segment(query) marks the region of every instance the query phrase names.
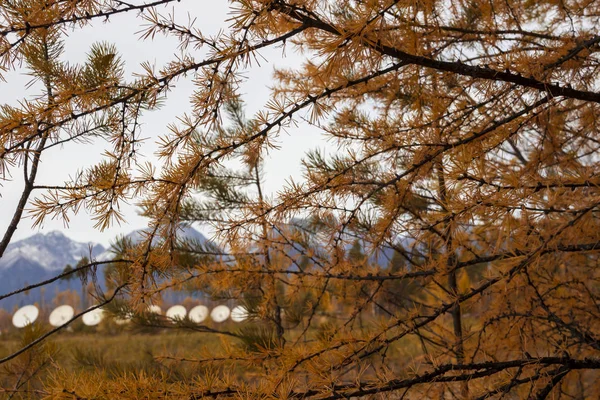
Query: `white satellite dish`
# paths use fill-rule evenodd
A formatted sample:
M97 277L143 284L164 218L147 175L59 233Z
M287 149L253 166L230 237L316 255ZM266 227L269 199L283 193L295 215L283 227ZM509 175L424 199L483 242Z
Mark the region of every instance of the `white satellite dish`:
M213 321L218 323L223 322L229 318L230 312L230 311L228 307L224 305L220 305L220 306L215 307L211 312L210 316Z
M160 306L156 305L149 305L147 311L148 313L160 315L162 314L162 310Z
M102 321L103 317L103 311L100 307L91 311L85 313L82 318L83 322L86 326L93 326L97 325Z
M232 309L231 314L231 319L235 322L242 322L246 320L249 316L248 311L244 306L237 306Z
M166 313L167 318L171 319L172 320L177 320L184 319L187 314L187 311L185 307L181 305L176 305L169 308Z
M189 315L189 319L194 322L196 323L200 323L204 321L208 316L209 314L209 310L206 306L202 305L198 305L190 310Z
M71 319L72 319L75 313L73 307L67 305L63 305L58 307L52 311L49 317L49 324L55 327L58 327L63 325Z
M19 309L14 315L12 321L13 325L18 328L22 328L29 324L33 323L37 318L39 314L39 311L37 307L33 305L28 305Z

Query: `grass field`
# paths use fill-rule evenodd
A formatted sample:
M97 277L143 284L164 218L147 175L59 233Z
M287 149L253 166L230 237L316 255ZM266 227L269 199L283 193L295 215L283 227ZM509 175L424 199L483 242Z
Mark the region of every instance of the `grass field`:
M122 326L106 321L97 327L89 327L76 323L72 327L59 332L48 339L45 346L38 346L0 367L0 382L7 398L18 399L44 398L45 383L54 379L60 382L67 376L100 374L105 378L115 381L122 380L124 376L138 376L155 377L166 383L190 382L209 373L216 364L175 361L180 358L191 359L203 359L222 356L227 346L234 353L239 349L248 349L248 341L229 336L185 329L186 323L182 323L183 329L147 328L132 323ZM19 330L13 329L0 336L0 358L10 355L50 328L37 324ZM404 364L420 354L420 345L415 337L404 339L389 348L387 366ZM252 380L253 374L261 373L260 365L235 365L228 363L224 366L226 373ZM238 333L252 324L239 324L228 322L208 327ZM302 329L287 331L288 343L292 343ZM315 341L320 333L318 327L308 333ZM365 321L366 327L375 321ZM18 393L9 391L19 389Z
M182 330L158 330L152 333L140 332L135 329L123 328L110 331L73 331L65 330L54 335L46 341L46 345L27 352L0 367L0 381L4 394L0 392L0 398L39 398L45 382L55 374L74 374L84 372L103 373L107 378L112 379L130 374L135 375L160 376L173 381L192 379L199 372L197 366L191 363L174 363L160 359L161 356L184 357L191 357L206 347L218 354L223 339L220 335ZM26 328L20 331L13 331L0 337L0 357L5 357L18 350L32 338L40 333L40 327L32 337ZM15 387L25 392L19 393L10 393Z

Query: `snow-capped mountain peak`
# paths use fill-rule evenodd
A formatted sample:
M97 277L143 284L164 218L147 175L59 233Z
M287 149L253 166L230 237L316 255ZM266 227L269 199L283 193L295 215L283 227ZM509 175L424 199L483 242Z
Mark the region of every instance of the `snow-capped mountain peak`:
M10 243L0 261L0 295L5 294L30 284L53 278L62 272L67 265L75 266L84 256L99 261L108 261L114 257L114 253L100 245L92 242L79 242L69 238L59 231L54 231L45 234L39 233L28 238ZM78 286L69 279L61 279L47 286L29 291L22 295L9 297L0 301L0 308L9 309L43 300L49 302L56 293ZM188 237L201 241L206 240L202 234L192 228L187 228L182 230L180 237ZM125 236L134 241L143 237L143 232L135 231ZM97 272L97 283L102 287L105 283L101 266Z
M39 233L25 239L10 243L0 261L0 269L5 269L16 267L21 263L38 264L43 268L50 271L58 271L64 269L67 264L75 265L83 256L93 257L105 251L104 247L98 244L90 242L86 243L79 242L72 240L59 231L53 231L45 234Z

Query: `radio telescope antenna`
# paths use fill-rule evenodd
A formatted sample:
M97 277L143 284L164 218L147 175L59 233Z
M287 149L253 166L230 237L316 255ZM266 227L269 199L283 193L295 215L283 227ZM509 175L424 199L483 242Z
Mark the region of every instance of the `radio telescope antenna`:
M156 305L149 305L147 311L148 313L160 315L162 314L162 310L160 306Z
M221 305L216 307L212 310L210 315L212 320L215 322L219 323L223 322L229 318L230 312L229 308L225 305Z
M166 314L167 318L168 318L175 321L176 320L180 320L184 319L187 314L187 311L185 307L181 305L174 305L167 310Z
M99 324L102 320L104 316L103 311L100 307L91 311L85 313L82 318L83 322L86 326L94 326Z
M69 305L63 305L58 307L52 311L49 317L49 324L55 327L58 327L63 325L73 318L75 312L73 308Z
M18 310L14 315L12 321L13 325L18 328L22 328L29 324L33 323L37 318L39 314L38 308L34 305L26 305Z
M192 322L199 323L203 322L208 316L209 314L209 310L206 306L202 305L199 305L191 309L189 313L189 318Z
M243 306L237 306L232 309L231 314L231 319L235 322L242 322L246 320L249 316L248 310Z

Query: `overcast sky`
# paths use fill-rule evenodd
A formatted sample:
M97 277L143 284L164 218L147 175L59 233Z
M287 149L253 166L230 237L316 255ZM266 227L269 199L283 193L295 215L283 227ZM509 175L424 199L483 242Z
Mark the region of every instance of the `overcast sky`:
M83 61L91 44L100 41L107 41L115 44L126 63L126 73L129 78L142 71L140 64L147 60L160 67L179 53L176 39L156 36L154 40L141 41L136 33L142 29L142 20L130 14L111 17L108 23L96 22L91 26L71 32L66 40L64 59L73 62ZM279 137L280 150L272 152L265 165L266 191L273 194L281 189L288 177L301 180L300 161L306 150L317 147L324 148L326 143L315 129L302 125ZM94 223L84 211L71 217L68 228L59 220L47 220L41 229L31 230L32 220L27 218L21 222L14 236L13 241L27 237L37 232L62 231L68 236L79 241L91 241L108 244L116 235L144 227L146 223L137 213L136 207L131 205L124 209L128 223L100 232L93 228ZM55 147L43 153L37 184L54 185L60 184L76 171L99 161L105 143L100 142L88 145L71 144L61 147ZM249 116L261 108L267 100L274 66L298 66L302 58L288 47L284 58L281 49L260 52L267 60L247 71L248 79L242 91ZM189 97L193 88L190 80L185 81L179 80L161 110L145 114L142 122L142 136L147 138L141 152L153 161L156 137L165 133L167 124L189 109ZM181 23L185 23L189 15L197 19L195 25L206 34L213 34L228 27L228 1L201 2L194 0L184 0L175 4L176 19ZM0 103L14 105L21 99L39 95L39 87L26 89L26 84L30 79L22 69L6 74L6 82L0 82ZM13 170L11 181L4 182L0 190L0 224L4 233L14 211L23 186L22 170ZM163 15L173 12L173 5L158 8Z

